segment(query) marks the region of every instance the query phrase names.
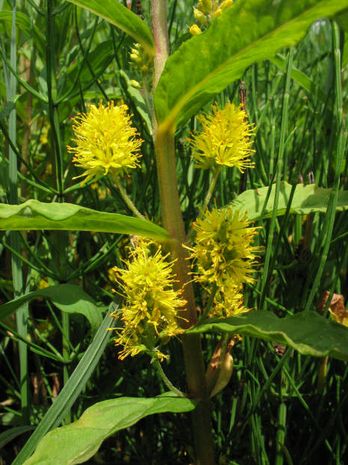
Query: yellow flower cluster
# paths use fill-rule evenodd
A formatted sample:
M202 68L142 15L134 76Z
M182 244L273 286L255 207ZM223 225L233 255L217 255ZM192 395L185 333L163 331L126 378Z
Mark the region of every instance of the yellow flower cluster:
M243 305L243 297L241 292L243 284L255 282L253 276L256 253L260 250L252 244L257 228L250 227L246 217L238 211L233 211L230 207L219 210L215 209L206 213L204 217L198 219L194 225L194 229L196 233L195 244L191 251L191 257L196 263L197 270L194 274L194 280L204 286L208 293L213 294L213 310L210 314L227 317L248 311Z
M193 137L190 142L192 147L192 155L198 167L203 168L210 168L219 165L238 168L242 172L247 168L254 167L254 163L250 161L250 156L255 152L252 148L252 136L254 133L254 128L248 121L245 110L229 102L223 109L219 109L214 105L212 115L202 115L198 119L202 126L202 130Z
M213 301L213 306L208 315L212 317L226 318L232 316L236 316L249 311L250 309L244 306L244 297L242 291L242 287L235 285L232 281L228 281L224 283L223 287L217 289Z
M194 8L194 17L198 24L193 24L189 30L192 35L197 35L202 33L202 28L208 26L212 19L221 15L225 9L229 8L233 4L233 0L199 0L196 8Z
M122 287L125 297L125 303L122 309L122 317L123 327L120 331L115 343L123 348L119 355L120 360L128 356L133 356L143 352L147 352L161 359L167 358L157 347L169 338L180 334L182 330L177 323L178 313L186 303L179 291L174 290L173 263L167 261L168 256L162 253L161 247L157 248L153 242L141 240L131 253L130 258L126 263L127 269L114 268L115 278Z
M108 106L104 107L101 103L100 106L90 105L88 112L79 115L74 119L75 147L68 147L68 151L74 154L73 162L85 171L81 176L85 176L84 182L109 174L114 177L116 177L128 169L137 168L142 141L138 136L137 130L132 126L130 117L128 113L128 107L125 105L116 105L112 102L109 102Z

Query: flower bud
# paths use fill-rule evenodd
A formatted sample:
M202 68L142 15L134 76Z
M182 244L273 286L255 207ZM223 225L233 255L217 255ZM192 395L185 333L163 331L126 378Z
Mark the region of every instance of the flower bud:
M203 25L207 23L207 19L203 12L198 9L194 8L194 17L199 23Z
M210 0L200 0L198 4L198 9L200 9L204 14L208 14L211 12L212 8L212 1Z
M212 15L213 17L217 17L221 16L222 12L222 9L219 7L216 11L215 9L215 13L214 11Z
M189 31L192 36L199 35L202 33L202 32L198 25L194 24L190 27Z
M137 88L139 89L141 86L139 82L135 80L130 80L129 82L132 87Z
M130 59L135 63L141 63L141 56L140 58L139 54L132 52L130 55Z
M221 10L224 10L228 8L233 5L233 0L224 0L221 4L220 6Z

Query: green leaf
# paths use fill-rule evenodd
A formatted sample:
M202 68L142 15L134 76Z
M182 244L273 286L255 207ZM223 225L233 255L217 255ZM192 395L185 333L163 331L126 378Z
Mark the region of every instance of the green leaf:
M153 39L152 34L146 23L137 15L116 0L67 0L74 4L88 10L124 31L138 42L143 45L148 54L153 55L154 51Z
M29 425L24 425L22 426L18 426L12 427L0 433L0 450L3 448L10 442L14 439L23 434L33 430L34 428L33 426Z
M63 94L59 99L59 103L69 100L71 104L71 94L76 92L77 87L77 95L81 91L80 88L85 89L89 88L94 81L99 78L113 59L113 54L109 52L112 50L112 40L104 41L96 46L94 50L86 54L82 62L77 62L74 60L67 70L64 77L64 89L58 89L59 94Z
M44 36L38 28L32 24L32 22L28 16L22 12L16 10L16 16L15 18L16 26L19 30L23 31L28 38L31 38L34 34L34 37L39 43L41 47L44 44L45 40ZM5 30L10 31L11 29L11 25L13 13L9 10L0 11L0 25L5 24Z
M333 15L348 7L348 0L280 0L276 2L272 0L243 0L236 2L219 17L214 20L207 31L188 40L168 59L155 93L155 105L157 117L164 130L173 129L178 122L182 124L192 116L216 94L220 92L235 80L241 77L246 68L256 62L271 58L282 48L294 45L303 37L307 29L315 20Z
M291 74L291 78L300 86L310 94L313 90L315 84L312 79L309 78L305 73L293 66L292 65ZM286 58L279 54L278 54L270 60L272 63L285 73L286 72L287 62ZM324 96L320 96L323 98L324 100Z
M265 187L252 190L248 190L239 195L231 204L231 206L246 212L249 219L253 221L264 218L271 217L274 206L275 184L274 184L267 201L267 198L270 187ZM307 214L317 212L325 213L327 208L332 189L318 187L313 184L308 185L298 184L293 197L290 209L290 213L297 214ZM281 182L280 195L277 210L277 216L285 215L292 187L289 183ZM338 191L337 211L348 210L348 191Z
M12 465L22 465L25 460L29 458L42 438L53 428L59 425L78 397L85 387L95 369L98 364L100 359L111 336L111 332L107 330L112 326L113 319L111 315L113 307L109 311L95 335L93 340L61 391L29 439L16 457Z
M102 320L101 309L97 307L93 299L78 286L70 284L62 284L50 287L27 293L7 303L0 305L0 319L4 319L14 312L23 304L39 297L49 299L58 308L63 312L80 314L86 317L91 325L92 330L96 330L100 325Z
M296 350L302 354L320 357L329 356L343 360L348 360L348 328L333 321L328 320L314 312L303 312L290 316L280 318L268 311L255 311L239 316L231 317L223 320L215 319L211 319L201 323L187 332L191 334L211 332L234 333L254 337L275 343L286 345Z
M120 398L104 401L96 404L86 410L78 421L54 430L47 434L39 444L33 456L23 464L27 465L68 465L86 462L90 458L96 453L104 440L118 431L131 426L146 416L166 412L179 413L192 411L196 405L190 400L186 398L163 396L152 398Z
M149 221L114 213L99 212L91 209L68 203L45 203L31 199L22 204L18 205L0 204L0 230L69 230L92 231L140 235L157 240L167 240L169 237L167 231Z
M346 10L345 10L335 17L335 19L338 24L343 31L348 32L348 9Z
M134 103L136 110L142 118L148 131L149 135L152 135L152 125L150 115L149 115L145 101L140 91L132 86L131 81L123 70L119 70L119 75L124 84L125 90L128 95Z

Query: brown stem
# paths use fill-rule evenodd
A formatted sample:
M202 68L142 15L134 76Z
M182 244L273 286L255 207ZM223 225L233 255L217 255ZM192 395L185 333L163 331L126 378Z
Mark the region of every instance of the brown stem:
M153 119L154 133L154 140L159 186L161 206L161 212L163 224L174 240L171 243L171 250L175 263L175 269L178 285L183 291L183 296L188 303L182 315L185 320L181 320L183 327L192 326L197 320L197 316L194 295L188 268L188 255L186 250L183 246L186 240L185 230L182 215L177 185L175 147L174 135L171 131L158 127L155 115ZM214 465L214 450L213 446L210 404L205 377L205 370L199 335L184 335L182 339L187 383L190 396L200 402L193 414L193 432L197 465ZM152 0L152 17L155 46L154 71L154 90L157 85L168 55L167 12L167 2L163 0Z

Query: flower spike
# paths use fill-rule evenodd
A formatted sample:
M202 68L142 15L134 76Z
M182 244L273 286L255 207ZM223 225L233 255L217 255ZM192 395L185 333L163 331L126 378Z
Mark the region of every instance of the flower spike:
M212 115L203 115L198 118L202 126L201 132L195 134L191 140L192 154L197 166L201 168L209 168L219 166L237 167L243 173L246 168L250 168L254 167L254 163L249 159L254 152L252 148L252 136L254 133L254 127L248 122L245 110L229 102L222 110L214 106Z
M88 112L80 114L74 119L75 147L68 146L68 151L74 154L73 161L78 167L84 169L84 173L80 176L85 176L85 183L101 176L109 174L116 177L128 169L133 169L138 166L139 152L142 141L138 136L137 130L132 126L130 117L128 113L128 107L125 105L115 105L114 102L109 102L108 106L104 107L100 102L99 106L90 105Z
M167 342L168 338L175 336L183 332L177 321L179 312L186 303L181 297L181 292L174 289L173 262L167 262L167 255L163 255L161 247L156 247L154 243L140 239L138 244L131 253L130 260L126 261L127 269L114 268L115 277L121 286L125 297L125 302L121 311L123 327L115 340L116 345L124 347L119 355L120 360L143 352L148 352L160 359L167 358L158 348L159 344Z

